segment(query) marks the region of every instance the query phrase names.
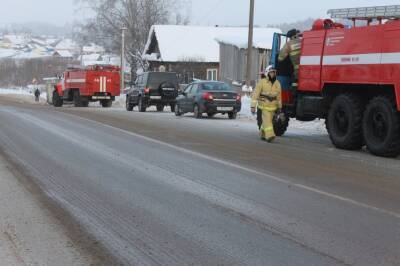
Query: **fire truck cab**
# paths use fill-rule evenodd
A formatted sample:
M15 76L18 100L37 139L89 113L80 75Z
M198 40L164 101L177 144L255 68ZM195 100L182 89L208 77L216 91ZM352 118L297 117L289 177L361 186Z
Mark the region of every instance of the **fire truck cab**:
M303 32L300 37L302 45L298 80L291 83L296 85L283 88L282 97L287 118L286 123L279 125L282 135L285 131L290 117L303 121L309 121L319 118L326 119L326 125L331 141L337 148L353 150L360 149L365 145L371 153L380 156L392 157L400 155L400 6L381 6L377 7L329 10L328 14L334 19L349 20L353 22L351 26L337 23L330 19L322 19L316 20L311 30ZM285 35L275 34L271 64L278 68L278 79L291 78L280 76L277 55L285 40ZM361 20L363 25L359 25Z

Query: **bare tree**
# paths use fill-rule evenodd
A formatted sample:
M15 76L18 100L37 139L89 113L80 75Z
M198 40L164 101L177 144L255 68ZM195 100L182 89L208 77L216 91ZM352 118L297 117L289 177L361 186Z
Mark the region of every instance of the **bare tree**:
M183 14L189 3L187 0L89 0L77 0L82 4L87 6L95 13L94 17L85 22L75 27L75 37L82 45L89 42L94 42L103 46L109 51L117 53L120 49L121 45L121 29L124 25L127 29L126 36L126 52L128 61L134 70L138 66L143 66L143 62L141 62L141 55L147 40L148 34L152 25L173 23L174 24L187 24L189 20L187 15Z

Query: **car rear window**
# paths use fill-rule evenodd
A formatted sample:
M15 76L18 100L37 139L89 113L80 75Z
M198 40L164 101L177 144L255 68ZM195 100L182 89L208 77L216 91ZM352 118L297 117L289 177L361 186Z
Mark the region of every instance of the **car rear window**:
M174 73L163 73L159 72L161 73L150 73L148 79L148 85L158 86L159 85L162 83L167 82L175 84L179 84L178 83L177 75Z
M201 87L202 90L209 91L233 91L233 88L227 84L225 83L218 83L212 82L214 83L203 83Z

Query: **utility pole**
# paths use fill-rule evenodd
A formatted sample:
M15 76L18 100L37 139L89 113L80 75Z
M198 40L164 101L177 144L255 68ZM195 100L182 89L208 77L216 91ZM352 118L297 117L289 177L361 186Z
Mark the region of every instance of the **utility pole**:
M251 72L252 60L253 40L254 19L254 12L255 0L250 0L250 8L249 25L248 42L247 61L246 81L246 84L248 88L251 86L251 78L252 74Z
M123 93L125 88L125 69L124 71L125 65L125 32L127 29L127 27L123 26L121 29L121 39L122 37L121 44L121 53L120 78L120 87L121 93Z

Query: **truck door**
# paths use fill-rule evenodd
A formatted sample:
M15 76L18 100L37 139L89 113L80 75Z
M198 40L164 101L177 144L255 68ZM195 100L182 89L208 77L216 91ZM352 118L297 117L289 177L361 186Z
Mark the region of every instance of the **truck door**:
M316 31L308 31L303 34L302 43L302 50L300 63L299 76L299 85L298 89L308 91L320 91L321 87L321 78L322 62L325 43L326 30L320 30Z
M270 63L269 64L273 66L276 70L278 63L278 58L280 50L282 46L282 44L286 38L286 36L282 34L278 33L274 33L273 40L271 55Z

